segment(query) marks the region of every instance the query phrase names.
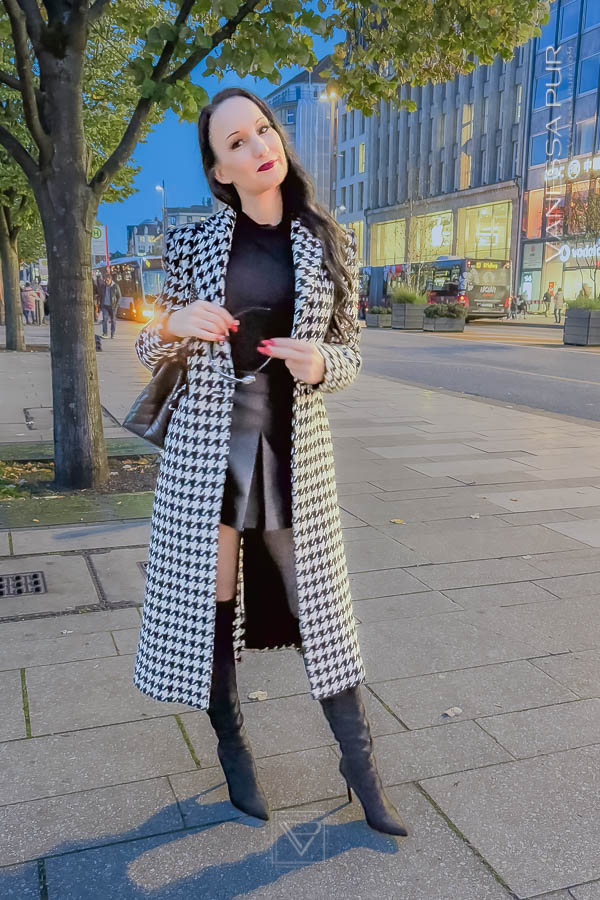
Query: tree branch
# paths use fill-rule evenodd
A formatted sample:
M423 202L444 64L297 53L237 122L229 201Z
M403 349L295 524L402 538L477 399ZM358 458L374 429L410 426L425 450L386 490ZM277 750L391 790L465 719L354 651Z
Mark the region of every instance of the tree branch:
M33 182L39 173L39 168L37 163L24 147L4 126L0 125L0 145L4 147L17 163L19 164L30 181Z
M249 13L253 12L255 8L262 0L247 0L240 8L236 16L231 19L220 29L212 35L212 45L208 48L200 48L192 53L185 62L180 65L173 73L164 79L165 83L172 84L186 76L217 46L232 35L235 30L240 23Z
M29 49L27 41L27 31L25 21L25 15L17 0L1 0L9 16L15 51L15 60L21 86L25 119L29 130L40 152L40 166L51 156L51 145L47 135L41 124L37 102L36 91L29 55ZM28 3L30 0L20 0Z
M22 87L21 83L17 77L10 74L10 73L0 70L0 83L3 84L12 89L19 92L22 92Z
M95 0L90 7L87 14L87 21L90 25L96 22L102 15L106 7L112 0Z
M31 38L33 45L37 49L42 28L45 24L41 14L36 0L17 0L18 5L24 14L28 32Z

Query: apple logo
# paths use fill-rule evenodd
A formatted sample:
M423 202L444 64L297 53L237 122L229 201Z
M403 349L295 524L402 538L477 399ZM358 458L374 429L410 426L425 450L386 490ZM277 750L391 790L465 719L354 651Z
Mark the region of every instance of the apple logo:
M435 225L432 227L431 234L431 245L434 247L440 247L444 243L443 228L440 217L438 218Z

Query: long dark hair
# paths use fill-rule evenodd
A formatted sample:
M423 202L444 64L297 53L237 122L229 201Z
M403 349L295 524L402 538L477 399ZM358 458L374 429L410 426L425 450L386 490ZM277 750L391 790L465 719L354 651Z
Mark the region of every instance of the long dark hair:
M351 275L346 262L347 235L331 215L315 200L313 183L299 161L294 149L290 146L286 135L273 112L261 98L240 86L219 91L201 111L198 122L199 141L204 172L213 195L237 212L241 212L241 203L238 192L232 184L223 184L216 179L214 171L216 159L209 140L209 125L212 114L220 104L231 97L240 96L251 100L262 112L281 139L288 165L288 172L281 186L284 214L297 218L320 240L323 248L323 263L334 285L334 300L332 317L329 326L330 330L343 340L348 333L352 334L355 324L346 311L345 307L352 284Z

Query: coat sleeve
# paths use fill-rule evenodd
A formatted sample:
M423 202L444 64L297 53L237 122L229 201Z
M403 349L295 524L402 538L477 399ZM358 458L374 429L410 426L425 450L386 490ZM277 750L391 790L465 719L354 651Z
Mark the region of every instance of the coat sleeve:
M324 358L325 362L325 370L323 379L320 383L313 385L314 390L318 390L326 393L341 390L349 386L357 377L361 368L362 362L359 345L361 328L358 322L358 267L357 244L355 232L349 229L348 233L347 263L351 276L351 288L345 307L346 311L353 323L352 328L348 328L348 332L343 343L337 335L317 343L317 348Z
M189 299L185 294L185 287L179 267L179 248L175 233L178 229L172 229L167 232L163 257L163 266L166 276L163 287L155 302L153 317L139 333L135 345L138 357L145 366L152 370L160 363L169 358L175 358L186 352L187 346L194 339L189 337L168 341L164 339L163 328L170 313L187 305Z

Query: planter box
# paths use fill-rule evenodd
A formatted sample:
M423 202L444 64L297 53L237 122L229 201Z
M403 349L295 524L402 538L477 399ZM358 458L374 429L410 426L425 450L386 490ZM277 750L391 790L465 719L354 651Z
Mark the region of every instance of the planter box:
M423 326L425 305L395 303L392 306L392 328L422 330Z
M437 317L431 318L425 317L424 320L423 327L424 331L449 332L463 332L465 325L465 318L453 318Z
M367 327L391 327L392 323L392 314L374 314L367 311L366 316L366 323Z
M572 308L568 308L566 315L563 336L563 343L567 345L600 346L600 310L591 310Z

